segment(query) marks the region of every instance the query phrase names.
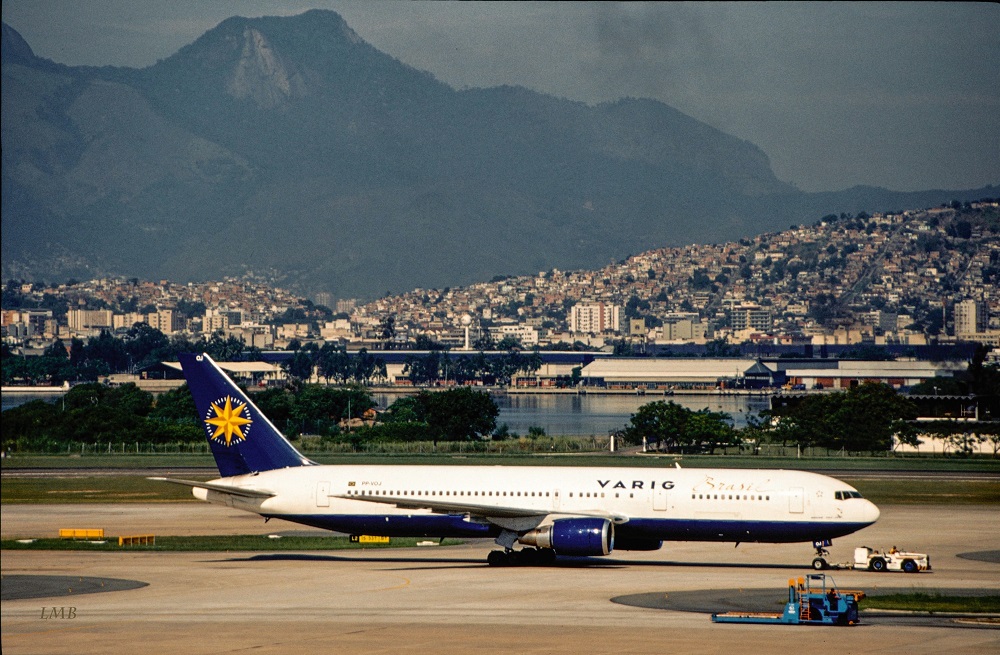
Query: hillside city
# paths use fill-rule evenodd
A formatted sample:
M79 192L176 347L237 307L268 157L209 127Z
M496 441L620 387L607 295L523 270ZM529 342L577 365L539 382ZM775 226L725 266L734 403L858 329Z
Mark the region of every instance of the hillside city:
M1000 347L1000 201L990 200L887 213L827 215L813 223L732 243L669 247L648 251L592 271L545 271L529 276L509 276L456 288L418 289L366 303L324 292L309 301L289 290L273 287L263 275L187 284L119 278L59 283L8 281L3 292L2 337L13 352L37 353L58 339L87 338L145 323L168 335L209 335L219 331L260 349L285 349L291 342L331 341L355 348L449 347L491 349L498 345L548 349L610 348L627 344L633 353L648 347L717 342L795 345L910 345L972 341Z

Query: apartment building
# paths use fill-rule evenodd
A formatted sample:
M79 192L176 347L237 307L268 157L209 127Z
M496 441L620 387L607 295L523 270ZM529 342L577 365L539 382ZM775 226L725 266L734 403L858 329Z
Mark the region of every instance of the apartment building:
M601 303L578 303L571 308L570 317L570 331L574 333L597 334L616 332L621 332L621 307L617 305Z

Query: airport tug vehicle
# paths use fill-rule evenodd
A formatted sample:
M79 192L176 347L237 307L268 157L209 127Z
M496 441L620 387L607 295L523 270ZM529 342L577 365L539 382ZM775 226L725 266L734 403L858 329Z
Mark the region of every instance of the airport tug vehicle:
M825 558L828 552L818 547L817 556L812 562L812 566L815 570L836 569L866 569L873 572L900 571L908 573L914 573L931 570L930 558L926 553L922 553L900 550L894 546L888 550L878 550L863 546L854 549L854 561L838 564L829 564Z
M714 623L798 624L805 625L855 625L860 622L858 602L866 596L865 592L857 590L842 590L837 588L832 577L825 574L810 574L804 578L788 579L788 599L783 613L739 612L713 613L711 618Z

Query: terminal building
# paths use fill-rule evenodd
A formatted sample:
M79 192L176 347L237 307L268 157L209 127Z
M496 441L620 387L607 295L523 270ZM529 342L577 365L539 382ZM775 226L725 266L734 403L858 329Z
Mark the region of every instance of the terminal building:
M798 389L822 389L845 390L865 382L881 382L898 389L909 387L938 376L951 377L967 368L966 362L892 361L788 359L690 358L601 358L582 369L583 384L614 389L757 389L787 386Z

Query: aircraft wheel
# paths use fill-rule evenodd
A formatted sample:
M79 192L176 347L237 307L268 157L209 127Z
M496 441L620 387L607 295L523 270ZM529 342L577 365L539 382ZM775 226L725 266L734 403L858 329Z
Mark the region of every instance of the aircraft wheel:
M488 565L497 567L506 566L510 563L506 552L494 550L489 553L487 560Z
M534 566L539 564L540 560L538 551L534 548L523 548L519 554L519 564L522 566Z
M828 565L825 559L820 557L816 557L812 562L812 569L819 571L824 570L828 568Z
M541 566L551 566L555 564L556 558L556 553L552 548L538 549L538 564Z

